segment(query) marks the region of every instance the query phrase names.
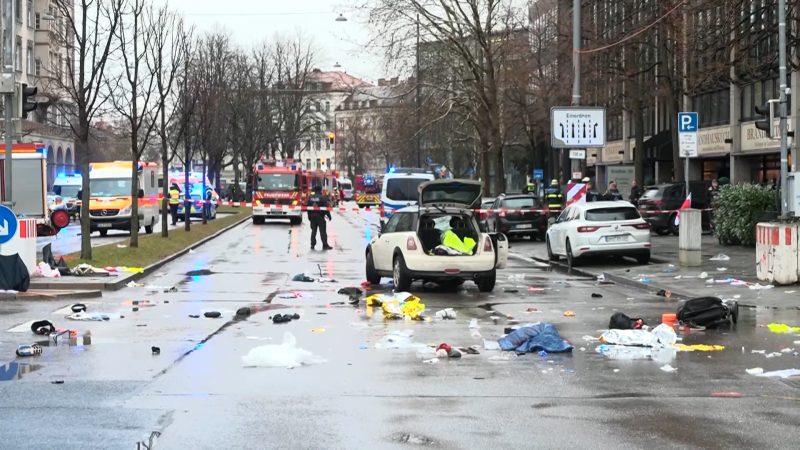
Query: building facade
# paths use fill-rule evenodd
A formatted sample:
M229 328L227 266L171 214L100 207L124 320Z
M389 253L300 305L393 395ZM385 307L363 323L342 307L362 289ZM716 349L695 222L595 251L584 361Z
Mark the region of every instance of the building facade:
M770 183L779 178L779 140L769 138L755 127L756 107L778 96L776 3L771 1L716 2L709 0L692 0L676 8L677 3L648 0L589 0L583 2L583 32L584 52L582 58L583 104L607 107L607 142L605 147L587 151L587 169L601 187L612 179L633 176L638 122L642 140L643 178L648 184L682 179L682 160L675 158L677 135L677 112L696 111L700 121L698 157L689 159L689 176L693 181L727 177L733 182ZM537 22L556 32L561 23L562 32L555 35L564 45L572 39L571 32L563 32L563 23L571 23L571 2L531 1L531 24L539 17L547 17L550 22ZM789 26L789 88L799 82L797 32ZM791 96L788 110L790 131L795 129L795 119L800 111L796 96ZM797 167L798 143L790 138L790 171ZM572 53L562 50L560 60L569 61ZM778 120L773 124L777 134Z
M16 135L14 140L21 142L42 143L47 149L48 176L47 183L50 188L57 174L71 174L75 172L77 158L75 154L74 140L69 129L70 108L62 99L57 86L63 85L63 78L59 81L56 77L64 77L69 63L71 49L70 36L66 29L66 21L59 17L56 9L50 0L13 0L14 21L11 25L14 30L13 66L18 87L14 109L14 117L20 117L21 107L20 89L23 84L38 87L38 98L46 97L48 101L40 104L35 111L28 113L27 118L15 122ZM3 27L10 25L2 22Z

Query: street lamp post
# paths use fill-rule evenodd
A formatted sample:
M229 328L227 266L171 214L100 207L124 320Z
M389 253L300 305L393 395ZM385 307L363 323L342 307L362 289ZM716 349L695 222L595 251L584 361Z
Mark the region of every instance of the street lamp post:
M14 29L14 23L13 0L4 0L3 4L4 12L4 20L5 26L3 30L3 43L4 47L3 58L3 87L5 134L4 187L5 202L13 207L12 168L12 142L13 128L12 124L13 114L13 105L15 84L14 69L14 47L13 43Z
M420 66L420 26L419 13L417 13L416 20L416 88L415 92L416 100L416 112L415 116L416 126L416 144L418 167L422 168L421 147L421 127L420 123L421 105L421 98L420 87L421 81L420 77L421 73Z

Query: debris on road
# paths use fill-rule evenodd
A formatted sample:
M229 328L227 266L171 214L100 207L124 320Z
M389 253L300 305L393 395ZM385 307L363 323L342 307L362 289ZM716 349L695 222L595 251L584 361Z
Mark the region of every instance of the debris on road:
M662 363L668 363L674 360L676 356L676 350L670 347L648 347L636 346L616 345L602 344L595 348L596 352L612 360L651 360Z
M296 274L292 279L292 281L303 282L313 282L316 280L315 279L311 277L304 274Z
M780 334L800 334L800 326L791 326L787 324L783 323L771 323L767 325L770 332Z
M130 288L137 287L144 287L145 285L141 283L138 283L134 281L131 281L127 283L126 286Z
M660 370L670 373L678 371L677 370L677 368L675 368L668 364L665 365L660 367Z
M151 350L152 355L160 355L161 351L160 347L154 346L153 347L152 345Z
M31 330L34 334L39 335L45 336L51 333L56 331L55 326L50 322L46 320L42 320L38 321L34 321L31 325Z
M616 312L611 316L608 327L610 329L618 329L625 330L640 329L646 324L642 318L632 318L621 312Z
M711 258L710 257L710 261L729 261L730 259L730 257L729 256L722 253L720 253L715 256Z
M531 324L518 328L511 333L499 339L498 342L501 349L505 351L512 351L524 353L535 352L542 350L552 353L558 353L571 352L573 348L571 344L562 338L553 324L541 323Z
M672 346L678 340L674 330L666 325L662 324L655 327L652 331L631 329L625 330L610 329L606 331L601 335L600 342L609 344L650 347L659 346Z
M85 312L87 309L86 305L81 303L76 303L71 306L71 311L76 313L79 312Z
M725 346L721 345L695 344L688 345L676 343L672 345L676 350L681 351L693 352L694 351L706 352L717 351L721 351L725 349Z
M28 345L19 345L16 351L16 355L22 357L38 356L42 354L43 350L42 346L38 344L32 344Z
M53 269L48 263L44 262L39 262L37 266L35 267L33 275L34 277L45 278L60 278L61 274L58 269Z
M384 336L375 344L375 348L382 349L409 349L414 348L419 349L428 347L423 344L413 342L413 330L394 331L389 333Z
M312 333L319 334L326 332L326 329L323 327L319 327L315 328L312 328L311 331Z
M288 332L284 334L283 341L280 345L273 344L269 344L253 348L246 355L242 357L243 367L281 367L290 369L301 366L324 363L326 360L312 353L296 346L296 339L294 335Z
M206 311L208 312L204 312L204 317L209 318L217 318L221 317L221 313L218 311Z
M594 291L591 295L592 298L603 298L603 295L598 293L594 293Z
M400 292L392 294L374 294L367 297L366 302L368 307L373 306L380 306L383 311L384 319L424 320L422 314L425 309L425 305L421 303L420 298L413 295L407 292Z
M781 370L777 370L768 372L762 372L754 375L764 377L772 377L787 378L791 377L800 376L800 369L785 369Z
M670 299L672 295L671 291L662 289L655 294L658 296L664 297L668 299Z
M502 349L497 341L489 340L484 340L484 350L489 351L497 351Z
M121 318L121 315L117 313L105 313L93 312L95 313L77 312L65 317L70 320L81 321L108 321L112 319L117 319Z
M716 297L699 297L684 301L677 309L677 318L681 323L692 326L705 327L712 327L727 323L736 323L738 320L738 303L735 301L726 302Z
M447 309L440 310L435 313L435 317L440 320L455 320L457 317L457 313L452 309L454 308L445 308Z
M565 317L575 317L575 312L571 310L568 310L563 313L564 318Z
M756 367L754 368L746 369L746 373L750 374L751 375L759 375L764 373L764 369L760 367Z
M287 323L293 321L291 320L296 320L300 319L299 314L295 313L293 314L277 314L269 318L275 323L273 324Z
M337 294L343 295L347 295L351 304L358 304L360 301L362 296L364 295L364 291L357 287L346 287L338 290Z

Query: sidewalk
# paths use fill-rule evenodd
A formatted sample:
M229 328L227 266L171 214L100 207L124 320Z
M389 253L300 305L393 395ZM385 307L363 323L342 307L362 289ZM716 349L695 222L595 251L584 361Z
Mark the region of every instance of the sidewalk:
M713 296L725 299L734 299L744 306L757 307L790 308L800 308L800 287L790 286L770 286L763 282L759 283L756 276L755 249L750 247L720 245L713 236L704 235L702 239L702 266L690 268L680 266L678 260L678 237L672 236L664 237L652 236L652 254L651 265L639 266L631 260L610 261L606 258L581 261L573 271L590 276L604 275L608 281L639 288L654 293L664 289L670 291L673 298L682 299L706 296ZM533 255L535 259L546 261L546 248L542 245L537 247ZM719 254L727 255L730 259L726 261L710 261ZM732 280L740 280L747 283L739 283ZM565 267L563 259L559 264Z

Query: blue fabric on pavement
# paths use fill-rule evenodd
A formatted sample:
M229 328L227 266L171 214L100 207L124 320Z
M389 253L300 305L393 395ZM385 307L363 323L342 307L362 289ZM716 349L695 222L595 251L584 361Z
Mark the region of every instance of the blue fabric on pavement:
M526 326L515 330L506 336L498 340L501 349L505 351L530 352L536 352L543 350L552 353L571 352L574 347L561 337L555 326L549 323L538 323Z

